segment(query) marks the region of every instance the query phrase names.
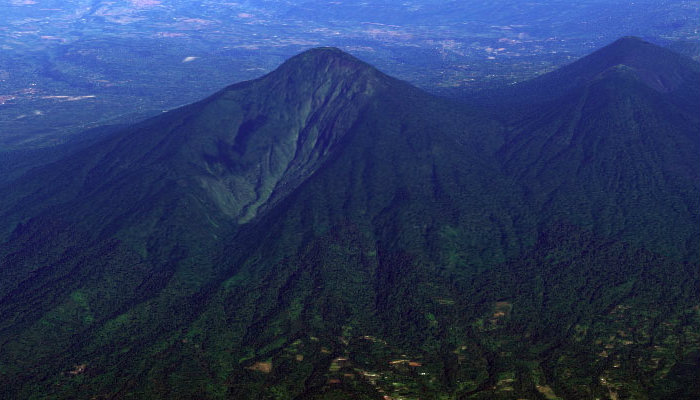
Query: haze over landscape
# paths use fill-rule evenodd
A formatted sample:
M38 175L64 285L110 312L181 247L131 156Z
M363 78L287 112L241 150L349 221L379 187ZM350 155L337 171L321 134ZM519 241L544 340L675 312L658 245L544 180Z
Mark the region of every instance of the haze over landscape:
M99 125L129 122L198 100L231 83L254 78L268 72L288 58L308 48L333 45L374 65L383 71L429 91L462 98L475 91L527 79L571 62L623 36L634 35L664 46L672 46L698 60L698 37L700 6L693 0L614 1L601 0L573 3L566 1L525 2L512 0L496 0L491 2L430 0L395 1L283 1L95 0L16 0L0 3L0 47L4 53L0 63L0 120L7 128L0 137L2 148L31 148L65 142L66 133L77 133Z
M0 398L335 399L698 399L700 392L700 72L698 37L700 5L690 1L491 2L413 1L297 1L14 0L0 6L0 252Z

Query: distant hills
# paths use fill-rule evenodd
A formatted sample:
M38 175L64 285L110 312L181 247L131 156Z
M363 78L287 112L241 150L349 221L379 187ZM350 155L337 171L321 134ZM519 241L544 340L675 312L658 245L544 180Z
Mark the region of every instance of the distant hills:
M230 86L204 100L111 133L33 168L26 166L2 183L0 242L0 398L261 398L268 399L401 398L513 399L520 398L696 398L699 388L694 378L700 361L699 265L700 205L700 67L691 59L628 36L564 68L513 88L507 95L519 102L517 114L495 117L491 112L427 94L335 48L317 48L298 55L259 79ZM500 97L488 101L507 111L513 102Z
M673 43L669 46L671 49L689 57L697 61L700 60L700 43L687 40L680 40Z
M501 0L484 3L433 0L340 2L316 0L198 2L153 0L14 0L0 2L0 14L5 22L0 35L0 47L4 49L0 67L0 161L11 153L60 145L87 129L113 124L130 124L198 100L233 82L251 79L270 71L292 55L321 44L336 46L378 67L383 71L433 93L456 96L525 80L563 65L625 34L635 34L661 45L673 45L677 51L693 56L693 47L698 45L698 6L686 0L655 2L600 2L572 6L566 2L547 3Z

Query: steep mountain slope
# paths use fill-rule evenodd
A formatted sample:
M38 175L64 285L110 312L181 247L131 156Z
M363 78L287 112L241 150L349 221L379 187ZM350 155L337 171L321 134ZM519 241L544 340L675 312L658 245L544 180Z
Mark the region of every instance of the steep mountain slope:
M504 93L523 103L553 100L578 87L587 85L590 81L612 69L624 66L629 72L646 85L662 93L674 93L673 98L685 103L687 94L693 95L697 92L694 88L700 84L700 65L693 60L663 47L654 45L636 37L624 37L607 46L562 68L513 87L510 93Z
M539 208L540 217L557 219L566 218L580 226L594 227L602 234L634 242L659 252L671 254L689 260L698 260L696 239L700 233L698 221L700 178L700 164L696 161L700 150L700 116L700 85L692 86L693 100L699 107L692 110L669 99L666 93L652 86L633 69L620 65L608 70L550 104L536 108L510 130L506 144L498 152L507 171L526 184L529 202ZM678 85L693 85L694 79L678 81ZM693 71L679 70L678 76L690 75Z
M236 219L252 218L259 206L269 200L275 190L283 192L310 173L348 129L379 83L380 72L336 50L320 49L300 55L281 67L271 76L231 87L203 101L140 124L73 157L76 163L82 163L81 174L75 174L75 166L64 167L65 171L57 171L55 166L39 172L45 174L44 181L64 180L63 184L44 188L40 195L34 186L14 188L15 194L6 203L19 200L23 203L36 203L31 196L56 197L54 193L96 184L94 180L101 180L108 186L114 186L111 181L134 171L141 173L146 169L159 174L166 171L170 179L195 179L209 194L209 198L226 214Z
M133 323L134 340L144 340L133 352L140 360L148 343L192 318L199 310L192 306L230 265L215 257L239 224L249 221L287 196L325 164L332 163L336 149L352 149L358 164L349 165L338 179L349 179L352 172L362 196L362 174L372 174L371 194L363 200L373 212L387 208L404 193L403 185L417 186L431 196L433 189L422 184L436 172L429 161L445 150L451 154L441 167L449 170L492 170L477 153L480 148L495 148L499 141L497 125L462 114L459 108L385 76L360 61L334 49L316 49L296 57L266 77L229 88L201 102L134 126L63 160L37 170L7 186L10 194L2 200L6 221L19 223L7 236L0 252L7 277L2 283L2 336L6 370L31 380L52 375L68 366L66 348L74 348L75 354L84 354L106 338L113 343L124 338L116 332L102 332L124 313L142 313ZM338 195L327 200L335 207L343 206L346 183L331 177L338 187ZM476 206L471 213L486 221L489 214ZM445 122L431 121L431 115L445 115ZM53 346L41 346L44 337L52 337ZM30 348L42 349L23 361ZM361 146L349 146L346 142L361 140ZM432 141L440 144L439 148L424 147ZM481 204L488 200L470 193ZM446 162L466 164L459 169ZM365 160L363 149L374 154ZM491 251L503 252L499 245ZM400 182L390 181L398 174Z
M61 161L35 171L7 186L3 196L5 228L13 228L12 222L21 220L0 252L5 275L0 290L2 300L2 341L4 346L25 329L53 332L57 346L38 356L51 356L67 347L93 326L93 317L98 325L165 290L168 303L185 304L216 271L211 258L224 234L274 196L280 197L314 168L350 126L372 90L371 84L380 73L356 60L332 50L321 50L300 56L278 70L273 76L231 87L199 103L145 122L119 133ZM89 301L90 309L81 309L83 316L58 316L63 332L44 320L73 296ZM20 354L35 344L31 339L28 346L3 355ZM8 364L21 369L21 361Z
M427 95L333 48L304 52L261 79L232 86L203 101L134 126L13 182L0 210L7 224L0 250L3 278L0 285L0 394L9 397L68 398L383 398L512 398L565 397L692 398L697 389L688 377L698 361L698 242L692 239L698 229L698 118L680 96L650 86L639 75L619 66L592 77L509 129L462 106Z
M132 127L63 160L39 169L8 185L3 202L5 229L12 228L15 221L22 221L9 242L22 244L5 248L3 263L11 265L11 277L0 286L0 297L47 297L42 285L69 275L76 277L83 251L118 240L139 266L134 285L145 285L145 297L182 266L181 286L196 288L213 273L208 255L222 236L239 222L254 217L258 208L278 199L313 172L352 125L380 79L380 74L368 66L334 50L319 50L299 56L280 68L274 75L229 88L203 101ZM78 286L75 278L68 285L52 286L56 296L65 296ZM29 320L43 312L37 309L21 315ZM114 297L125 298L115 287ZM45 254L36 259L39 249L45 249Z

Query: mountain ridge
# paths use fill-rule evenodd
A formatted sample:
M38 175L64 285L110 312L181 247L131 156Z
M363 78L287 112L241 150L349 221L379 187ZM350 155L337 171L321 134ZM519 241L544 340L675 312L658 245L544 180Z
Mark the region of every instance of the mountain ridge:
M678 91L658 92L627 68L612 68L508 126L465 105L428 95L334 48L303 52L264 77L228 87L206 99L140 123L14 181L8 196L0 200L0 213L10 224L0 244L0 262L8 277L0 284L0 383L2 397L77 398L143 395L155 398L379 398L386 396L493 398L538 397L545 386L562 398L606 397L614 388L622 396L691 397L695 388L684 383L697 354L697 269L698 165L698 119Z
M700 82L697 77L700 72L700 63L664 47L658 46L633 36L619 38L614 42L554 71L517 84L509 88L505 88L502 97L496 92L497 101L504 101L512 103L543 102L554 101L560 96L573 89L587 85L592 81L622 66L626 67L644 84L662 93L674 93L674 96L686 96L688 92L687 87ZM691 94L695 96L695 91L690 90Z
M586 193L586 200L598 199L587 204L579 200L579 209L560 209L560 213L572 215L589 213L593 215L615 204L617 208L627 203L624 221L641 224L627 234L615 233L634 241L659 228L655 238L647 241L656 245L666 242L665 248L669 249L674 246L665 240L664 227L675 213L670 209L691 211L675 223L681 226L686 218L695 218L698 205L692 193L699 191L700 168L694 164L694 154L700 152L700 137L694 133L699 120L693 115L638 79L637 75L626 67L613 67L586 85L558 99L556 109L549 106L537 108L526 118L526 124L513 129L499 153L508 171L522 179L527 179L531 191L539 196L542 204L569 204L552 199L565 193ZM669 194L657 193L653 198L668 198L656 206L647 205L657 211L668 206L667 215L661 219L639 223L650 216L642 206L629 204L631 199L640 200L630 192L644 185L651 192L663 187ZM607 183L597 182L588 190L568 185L590 185L592 181L602 179ZM697 254L694 250L682 257L688 260L696 259ZM602 184L607 190L605 194L599 193L596 187ZM700 233L694 226L688 238ZM641 211L637 216L630 218L632 210ZM612 204L603 205L613 197L618 197ZM605 229L630 230L622 227L614 228L609 227ZM539 156L537 160L532 159L533 152Z

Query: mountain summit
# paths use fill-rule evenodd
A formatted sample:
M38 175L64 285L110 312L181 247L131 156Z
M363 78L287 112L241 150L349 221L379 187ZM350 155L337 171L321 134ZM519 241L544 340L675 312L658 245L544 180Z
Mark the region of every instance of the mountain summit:
M557 81L557 102L537 104L535 111L508 126L461 104L431 96L334 48L313 49L294 57L262 78L233 85L203 100L118 131L47 166L39 167L3 187L0 207L0 387L1 398L234 398L238 399L523 398L602 398L614 391L622 398L693 398L698 360L697 332L700 172L699 117L688 105L698 86L684 91L672 78L695 79L683 58L656 76L639 75L659 50L636 39L625 39L535 83L536 88Z
M516 97L522 102L552 100L575 88L585 85L596 79L616 71L626 70L641 82L659 92L666 93L681 91L681 97L686 96L688 87L695 87L699 86L700 64L691 59L674 52L666 48L655 45L636 37L624 37L593 53L555 71L515 86Z
M646 242L645 247L670 250L673 240L664 233L668 224L687 227L686 237L700 235L700 226L683 223L692 219L697 209L693 194L700 189L700 166L696 165L696 155L700 153L700 136L697 131L700 102L700 64L676 53L634 37L625 37L561 69L537 78L515 89L525 91L541 100L551 100L535 106L518 121L513 123L505 144L498 151L508 172L527 182L531 198L543 206L540 216L550 213L565 215L583 225L598 224L611 236ZM684 258L691 260L700 256L694 247ZM637 194L640 187L645 187L645 197ZM609 216L606 223L598 216L603 214ZM612 209L625 209L623 216ZM677 213L679 207L690 212Z
M337 49L321 48L307 51L289 60L273 72L259 79L231 86L202 101L167 113L129 128L71 157L72 164L64 162L46 167L34 174L36 179L63 183L55 186L36 188L42 186L25 181L13 190L13 195L3 199L7 204L17 201L37 206L32 212L66 197L65 192L81 193L84 198L102 194L92 186L115 188L123 184L135 185L139 180L144 187L152 187L138 198L115 196L97 200L104 211L138 206L146 194L160 185L152 185L150 180L176 179L180 185L193 185L208 195L200 199L204 204L214 205L223 213L236 221L245 222L254 217L260 208L281 198L312 173L332 152L337 144L357 121L359 115L375 95L389 85L390 79L372 67ZM49 202L36 202L32 196L55 199Z
M319 74L330 73L343 75L342 74L350 72L356 72L362 70L366 73L375 74L380 73L374 67L335 47L320 47L310 49L292 57L281 65L274 73L283 73L283 71L293 70L311 72Z

